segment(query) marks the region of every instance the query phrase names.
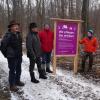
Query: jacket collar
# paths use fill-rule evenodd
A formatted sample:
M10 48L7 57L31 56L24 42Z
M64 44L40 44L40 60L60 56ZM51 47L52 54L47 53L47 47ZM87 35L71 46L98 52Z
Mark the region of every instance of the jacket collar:
M94 36L90 38L88 36L87 38L88 40L92 40L94 37Z
M31 34L35 34L35 35L39 33L37 32L30 32Z
M44 27L44 31L46 32L50 32L50 29L46 30Z

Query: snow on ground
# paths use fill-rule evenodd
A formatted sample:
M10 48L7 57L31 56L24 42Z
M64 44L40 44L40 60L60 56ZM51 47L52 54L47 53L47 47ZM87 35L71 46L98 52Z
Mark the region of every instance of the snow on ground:
M73 76L73 72L65 70L57 69L57 74L55 76L50 74L49 73L48 78L49 79L45 80L40 79L40 83L38 84L34 84L30 82L29 67L29 59L28 59L25 54L23 57L22 70L22 75L21 80L25 82L25 86L19 89L21 90L17 93L10 93L11 95L11 100L100 100L100 82L96 83L83 77L79 74L75 76L74 74ZM7 61L0 52L0 69L2 69L8 76L8 70L9 72L7 65ZM35 68L35 69L36 76L38 80L38 77L37 68ZM7 78L9 77L5 77L6 82L8 80Z

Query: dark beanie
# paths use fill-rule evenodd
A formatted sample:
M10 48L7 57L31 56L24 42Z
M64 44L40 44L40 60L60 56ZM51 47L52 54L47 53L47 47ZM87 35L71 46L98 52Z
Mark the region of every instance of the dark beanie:
M32 27L33 28L36 28L37 26L37 24L35 23L30 23L29 28L31 32Z

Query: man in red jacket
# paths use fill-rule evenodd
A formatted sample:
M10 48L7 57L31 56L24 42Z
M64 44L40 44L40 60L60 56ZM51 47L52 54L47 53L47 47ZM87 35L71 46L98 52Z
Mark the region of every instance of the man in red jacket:
M98 47L98 43L97 38L93 36L93 30L89 30L87 34L87 37L83 38L80 42L80 44L83 44L84 48L84 55L82 59L82 70L80 71L84 72L85 68L85 63L88 57L89 57L89 66L88 71L91 71L92 70L93 60L93 55L96 51Z
M42 67L45 71L46 69L45 73L46 75L46 72L51 73L53 72L50 70L51 53L52 53L53 45L53 33L50 29L50 27L47 23L46 25L45 23L44 28L40 33L39 31L40 43L41 41L42 54ZM46 66L46 67L45 68L45 66Z

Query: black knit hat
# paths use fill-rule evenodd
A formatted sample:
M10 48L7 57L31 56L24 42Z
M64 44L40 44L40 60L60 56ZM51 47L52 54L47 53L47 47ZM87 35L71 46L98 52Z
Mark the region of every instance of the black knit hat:
M33 22L32 24L31 22L29 26L30 32L32 28L37 28L37 24Z
M14 25L21 25L18 23L14 20L13 20L9 23L8 27L9 29Z

